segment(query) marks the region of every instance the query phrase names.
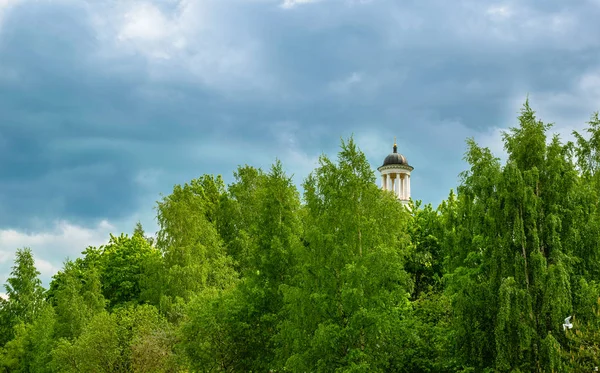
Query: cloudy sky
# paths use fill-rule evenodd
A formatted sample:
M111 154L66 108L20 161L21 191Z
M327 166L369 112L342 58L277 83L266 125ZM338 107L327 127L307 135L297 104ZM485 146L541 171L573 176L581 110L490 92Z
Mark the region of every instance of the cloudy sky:
M600 0L581 1L369 0L0 0L0 284L7 278L17 247L31 246L45 284L66 257L76 257L86 246L106 243L109 233L130 232L137 219L150 231L155 231L154 202L177 185L205 173L218 173L231 183L233 170L242 163L267 168L278 156L298 184L313 169L320 154L335 156L341 139L353 135L375 168L390 151L395 135L400 149L413 166L412 197L437 205L457 183L457 174L463 170L464 141L468 136L502 154L501 130L516 124L516 116L527 94L542 120L555 123L555 130L567 137L573 129L580 129L600 106Z

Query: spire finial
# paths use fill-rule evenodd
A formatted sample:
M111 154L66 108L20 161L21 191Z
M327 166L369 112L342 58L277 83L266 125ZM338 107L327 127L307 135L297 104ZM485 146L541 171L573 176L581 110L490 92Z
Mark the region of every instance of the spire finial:
M394 146L397 146L396 137L395 135L394 140Z
M397 150L396 137L394 137L394 140L393 153L397 153Z

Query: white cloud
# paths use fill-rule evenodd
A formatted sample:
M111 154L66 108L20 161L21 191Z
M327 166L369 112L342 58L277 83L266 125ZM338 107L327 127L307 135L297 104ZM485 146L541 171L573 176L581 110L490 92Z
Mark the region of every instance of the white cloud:
M509 18L512 14L510 7L506 6L490 6L486 11L486 13L494 19L500 19Z
M157 7L149 3L135 3L123 10L121 28L117 35L117 40L125 44L127 47L142 53L151 58L160 58L167 59L171 58L171 53L169 50L169 38L173 35L175 26L172 20L168 19Z
M147 2L118 2L111 10L102 9L101 15L93 15L93 23L101 35L106 35L112 19L116 20L117 25L112 42L109 38L104 37L108 51L102 54L118 57L139 54L148 58L148 72L153 80L163 81L184 80L189 83L195 81L220 91L241 91L254 92L268 89L273 82L273 74L268 68L268 61L256 29L257 25L252 23L248 17L220 2L206 1L181 0L174 6L161 6L157 3Z
M53 228L40 232L26 232L9 229L0 230L0 280L5 281L13 264L15 251L19 248L28 247L32 250L37 268L41 273L42 280L47 283L52 275L62 267L62 263L67 257L74 258L89 246L100 246L108 241L109 233L115 233L115 227L107 221L102 221L94 227L88 228L64 221L56 222Z
M7 12L14 6L18 3L22 1L23 0L0 0L0 25L1 25L2 20Z
M70 247L74 246L78 247L97 244L105 239L107 233L116 228L107 221L102 221L93 228L86 228L64 221L60 221L55 224L53 229L44 232L32 233L20 232L14 229L0 230L0 247L5 250L8 247L32 247L42 245L57 249L61 247Z
M23 0L0 0L0 12L4 11L8 9L13 6L22 1Z
M121 232L131 234L137 221L141 222L147 235L154 235L158 227L156 223L153 207L153 203L145 203L145 208L130 216L117 222L101 221L94 226L88 227L82 226L72 222L64 221L58 221L52 226L46 229L41 229L37 231L23 231L12 229L0 229L0 286L5 283L13 266L16 249L27 247L31 249L34 256L36 268L40 271L40 277L44 286L48 286L52 276L61 269L65 260L80 257L81 252L91 245L97 247L108 243L111 233L118 236ZM146 199L155 201L155 195Z
M169 22L158 8L151 4L145 3L140 3L124 14L125 22L118 37L123 40L162 41L170 32L170 26Z
M0 0L0 9L4 9L18 2L18 0Z
M289 9L293 8L299 5L319 2L321 0L285 0L280 5L282 8Z
M40 272L40 276L43 278L51 278L55 273L59 271L61 267L58 263L54 264L47 260L41 258L37 258L35 261L36 269Z

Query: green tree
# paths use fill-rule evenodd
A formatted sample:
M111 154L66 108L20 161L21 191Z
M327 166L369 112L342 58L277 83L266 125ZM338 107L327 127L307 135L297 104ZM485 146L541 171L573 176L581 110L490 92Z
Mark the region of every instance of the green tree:
M81 259L73 261L66 260L63 269L53 276L53 281L51 282L49 300L54 306L56 317L56 324L55 331L57 338L66 338L70 340L78 337L87 323L97 314L104 310L106 301L102 293L102 284L100 279L100 275L96 267L85 268Z
M102 247L101 262L101 274L103 291L105 298L109 301L111 306L131 302L135 303L140 302L142 287L141 282L147 267L159 259L161 255L160 251L151 246L143 235L135 234L131 237L122 234L118 237L111 235L109 243Z
M410 244L407 249L405 269L413 277L414 287L412 298L417 299L421 293L437 290L441 290L441 282L443 263L443 257L440 242L442 234L442 230L441 221L437 211L429 204L421 208L421 202L418 201L411 206L411 218L407 228L410 235Z
M146 236L145 232L141 223L141 222L138 221L134 229L133 235L136 236L143 237L147 241L150 246L154 245L154 238L152 237Z
M237 277L231 258L227 255L222 240L217 231L219 201L224 190L221 178L206 175L182 186L177 184L170 195L165 197L157 205L157 217L160 228L157 238L157 246L163 254L162 279L154 293L159 295L160 309L169 315L173 321L183 316L183 304L205 289L213 287L223 289L233 285Z
M16 254L15 263L4 287L8 298L2 305L0 309L0 320L2 324L0 328L1 333L0 338L0 346L4 345L7 341L11 340L14 334L13 327L19 323L23 323L27 324L33 321L44 305L44 290L38 277L40 273L36 268L32 252L28 247L23 249L17 249Z
M406 226L408 211L389 193L382 192L374 183L374 175L364 155L352 139L342 143L337 164L322 155L319 166L304 183L306 207L304 245L298 257L299 271L290 285L283 285L285 318L280 324L278 356L281 366L290 371L368 371L399 370L396 347L402 337L402 317L408 309L409 278L403 268L402 250L407 244Z
M177 366L172 354L173 338L167 323L159 314L157 309L151 305L131 306L115 309L113 313L102 312L94 316L85 327L81 335L73 341L60 339L52 353L52 366L55 371L66 372L177 372Z
M184 338L182 344L194 367L200 371L220 370L249 371L268 371L273 367L274 351L272 339L276 332L282 304L282 296L278 288L289 281L294 265L294 256L299 247L301 227L299 217L300 203L298 193L290 178L285 175L282 164L278 160L259 185L244 182L243 178L231 187L239 197L244 194L245 198L231 200L238 206L238 210L253 214L253 219L246 220L240 229L253 233L245 236L245 247L250 249L244 253L245 276L235 289L205 293L192 301L187 311L188 318L182 328ZM253 174L248 167L237 175ZM251 204L252 209L245 205L246 201ZM242 186L251 188L246 190Z
M7 343L0 353L0 370L8 372L39 373L52 372L49 366L51 359L51 353L54 343L54 329L55 321L53 309L49 304L44 304L35 317L34 321L28 324L21 322L15 326L15 337Z
M571 319L574 328L561 331L561 334L565 335L567 342L563 349L558 348L564 360L564 369L576 372L594 372L596 367L600 367L600 298L596 298L594 317L582 320L575 318Z
M257 249L256 242L253 238L259 235L261 227L257 224L260 214L260 206L267 177L262 170L247 165L238 167L234 175L234 181L228 188L227 192L222 198L219 213L218 231L225 244L228 253L234 260L236 270L243 275L250 271L255 263L251 263Z
M104 311L94 316L85 327L81 335L73 341L65 339L60 339L52 353L52 366L55 371L64 372L126 372L125 367L122 366L120 346L119 345L118 325L116 316Z
M466 156L471 168L464 173L457 200L449 200L442 208L445 243L447 292L453 298L454 326L461 359L464 364L481 371L486 368L501 371L548 371L561 369L560 346L566 342L560 333L562 321L573 309L573 299L582 299L580 289L571 287L578 271L572 265L579 261L578 252L583 251L573 244L582 242L580 228L586 229L589 212L583 211L578 202L582 200L581 183L572 158L573 144L562 145L557 135L547 142L547 131L551 126L540 122L526 101L519 118L519 126L512 128L504 134L505 148L509 156L503 167L488 149L479 147L473 140L469 141Z

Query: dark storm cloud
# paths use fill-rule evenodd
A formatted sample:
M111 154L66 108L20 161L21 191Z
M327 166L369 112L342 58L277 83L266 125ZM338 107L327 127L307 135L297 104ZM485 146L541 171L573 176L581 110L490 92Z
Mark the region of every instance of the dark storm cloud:
M150 196L168 192L172 186L204 173L223 173L230 182L232 169L243 163L266 166L279 156L300 182L322 152L335 156L340 138L355 134L375 168L390 150L393 137L398 135L400 148L416 167L413 189L415 197L436 203L446 196L463 167L464 137L486 135L494 128L515 124L515 97L542 92L574 93L581 76L598 68L598 2L509 2L493 4L470 1L447 2L323 1L282 9L277 1L207 1L157 2L157 7L136 8L140 3L88 2L21 2L4 14L0 30L0 227L27 227L33 217L44 220L66 219L84 224L104 218L115 221L133 214ZM155 183L140 183L140 174L157 171ZM134 22L124 33L125 22Z
M81 139L111 137L116 127L104 124L115 119L111 112L122 110L129 98L126 93L131 89L116 78L108 84L88 58L95 48L93 33L87 24L84 10L71 6L67 8L44 3L19 5L4 20L0 37L0 65L2 70L10 72L9 79L2 79L0 86L0 110L2 114L0 132L4 141L0 153L3 161L0 170L0 205L3 211L0 222L4 226L21 226L34 218L70 218L75 220L91 216L113 216L123 209L131 208L134 200L129 198L133 184L126 176L132 165L126 149L106 147L77 147L76 142Z

